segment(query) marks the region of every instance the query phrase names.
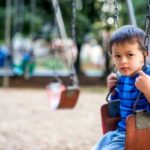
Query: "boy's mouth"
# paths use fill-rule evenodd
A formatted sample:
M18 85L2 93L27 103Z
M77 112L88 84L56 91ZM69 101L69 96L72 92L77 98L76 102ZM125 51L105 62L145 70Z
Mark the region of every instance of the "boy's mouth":
M121 67L120 70L124 72L129 71L129 68L127 67Z

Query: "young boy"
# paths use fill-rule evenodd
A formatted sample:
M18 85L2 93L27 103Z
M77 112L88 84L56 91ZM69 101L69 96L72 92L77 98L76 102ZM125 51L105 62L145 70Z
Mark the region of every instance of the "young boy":
M113 91L111 96L111 100L118 99L120 99L120 114L121 120L118 124L118 126L117 130L106 133L95 146L92 150L124 150L125 141L126 135L126 119L129 115L134 113L133 110L133 106L139 95L140 95L139 101L138 101L136 106L136 110L144 110L149 111L150 95L150 68L149 66L145 66L145 59L147 54L146 50L144 46L144 42L145 32L140 29L132 25L126 25L115 31L110 40L109 47L110 45L110 53L116 69L119 73L119 77L115 74L110 74L107 79L107 85L110 91L115 85L114 91Z

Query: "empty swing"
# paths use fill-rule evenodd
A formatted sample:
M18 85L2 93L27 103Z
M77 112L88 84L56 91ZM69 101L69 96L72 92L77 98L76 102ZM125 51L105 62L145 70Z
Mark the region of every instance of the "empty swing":
M55 82L52 82L46 86L48 97L48 99L51 109L55 110L53 109L68 108L73 108L76 104L79 96L80 90L78 83L78 79L77 78L76 73L73 73L68 76L69 80L67 84L63 83L61 79L59 78L61 77L55 76L56 80Z
M68 75L69 80L67 84L63 83L59 76L58 77L57 72L54 68L55 73L55 77L56 81L49 84L48 84L46 88L47 88L48 98L51 109L73 108L76 104L79 96L80 91L78 78L76 72L74 65L73 54L73 52L70 53L71 60L69 65L71 72L69 76ZM72 39L73 37L72 45L69 45L68 43L68 39L66 34L64 25L60 9L59 4L57 0L52 0L52 5L53 3L54 10L56 17L57 23L60 33L62 39L61 41L63 44L63 52L68 54L67 49L72 50L71 48L73 45L74 47L76 42L75 37L75 29L76 11L76 1L74 0L72 2L72 15L73 13L72 20ZM54 55L56 54L54 49Z
M149 150L150 146L150 141L149 143L150 135L150 114L149 112L141 111L136 112L136 107L141 95L141 93L140 93L137 98L133 106L133 110L134 114L128 116L126 120L126 133L125 150ZM101 120L102 124L102 128L103 134L107 133L108 131L112 131L116 129L117 127L118 122L121 119L118 113L119 109L119 101L117 100L112 102L108 102L108 103L103 105L100 109ZM146 22L146 37L145 35L144 45L148 53L149 41L150 22L150 1L148 1L147 9ZM118 10L117 6L116 8L115 6L115 10ZM110 91L108 95L111 93L111 91ZM114 17L118 17L117 15ZM107 96L106 100L107 98L110 96ZM113 114L112 112L113 110Z

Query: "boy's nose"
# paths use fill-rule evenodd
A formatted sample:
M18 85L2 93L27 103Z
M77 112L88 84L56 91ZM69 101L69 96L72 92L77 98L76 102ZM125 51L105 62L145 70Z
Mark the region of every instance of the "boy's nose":
M127 58L126 57L122 57L121 60L120 64L121 63L123 64L127 63Z

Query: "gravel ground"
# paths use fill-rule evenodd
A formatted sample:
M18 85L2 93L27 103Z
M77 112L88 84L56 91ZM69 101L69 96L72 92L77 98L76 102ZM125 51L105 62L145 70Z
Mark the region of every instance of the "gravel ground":
M99 110L99 106L105 103L105 98L106 92L103 90L101 93L100 90L82 90L77 104L75 108L70 110L64 110L66 109L52 111L49 106L47 97L45 89L12 89L14 88L6 89L2 89L1 87L0 92L1 97L0 106L0 116L1 120L0 127L0 150L90 150L95 143L101 135L101 126Z

